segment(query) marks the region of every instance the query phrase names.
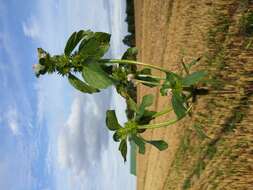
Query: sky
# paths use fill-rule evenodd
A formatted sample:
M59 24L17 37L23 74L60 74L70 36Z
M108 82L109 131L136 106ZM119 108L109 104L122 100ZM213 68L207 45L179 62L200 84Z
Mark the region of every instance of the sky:
M118 96L113 88L107 89L97 94L90 95L82 94L75 90L68 84L67 80L55 75L43 76L38 79L33 75L32 65L37 62L37 48L41 47L52 54L62 54L67 39L72 32L81 29L88 29L112 33L110 56L119 59L126 48L121 41L127 33L127 27L125 22L125 0L116 1L112 0L28 0L24 1L12 0L0 0L0 86L1 90L0 103L0 189L17 190L67 190L71 189L90 190L116 190L120 189L130 190L135 189L136 183L135 177L130 175L129 162L125 164L118 151L118 145L112 141L112 134L107 131L104 123L106 109L116 109L122 124L126 118L124 114L125 105L123 100Z

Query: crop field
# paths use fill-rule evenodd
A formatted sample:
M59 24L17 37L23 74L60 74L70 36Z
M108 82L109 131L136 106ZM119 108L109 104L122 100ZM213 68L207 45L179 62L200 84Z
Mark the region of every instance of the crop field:
M252 64L253 56L252 39L253 5L252 1L210 0L193 1L189 0L135 0L136 45L139 50L138 60L144 62L163 67L173 71L179 71L182 60L187 63L202 56L200 63L195 69L204 68L212 75L213 82L210 87L212 91L209 95L199 100L193 110L194 116L186 119L171 127L145 132L143 137L153 139L162 139L168 142L168 150L160 152L148 145L145 155L137 154L137 190L182 190L190 189L194 190L229 189L247 190L253 187L253 156L252 151L253 139L252 122L253 111ZM156 101L152 109L160 110L165 107L170 97L159 97L159 90L155 88L151 90L141 85L138 89L138 98L150 93L156 95ZM174 115L167 115L156 120L157 123L173 116Z

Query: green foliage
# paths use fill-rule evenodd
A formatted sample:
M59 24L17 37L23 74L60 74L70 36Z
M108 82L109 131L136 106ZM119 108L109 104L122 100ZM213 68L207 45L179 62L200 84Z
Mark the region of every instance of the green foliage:
M118 122L115 112L115 110L108 110L106 113L106 124L109 130L115 131L121 128L120 124Z
M76 77L70 73L69 74L68 79L71 85L78 90L84 93L90 93L88 94L99 92L99 90L93 87L88 85Z
M94 87L99 89L103 89L108 87L112 85L113 83L112 79L105 73L99 64L95 63L88 63L90 64L85 64L83 67L82 75L85 81L90 85Z
M159 150L162 151L168 148L168 145L165 141L161 140L152 140L148 141L145 141L148 143L154 146Z
M81 30L72 34L67 42L64 50L64 54L51 56L48 52L38 47L38 51L39 63L34 66L35 75L38 77L42 75L55 73L68 78L69 83L76 89L84 93L95 93L110 86L115 86L118 93L125 98L128 106L129 119L122 127L119 123L114 110L108 110L106 113L106 125L109 130L114 132L113 136L113 140L120 143L118 148L125 162L127 158L127 141L134 143L139 149L139 153L145 154L145 145L148 143L161 151L168 148L168 144L162 140L146 140L140 135L149 129L164 127L175 123L186 116L189 112L191 105L195 101L190 101L191 96L194 99L198 95L204 95L203 90L197 86L203 83L204 79L207 75L204 71L190 72L191 67L197 63L201 58L194 60L189 64L183 64L186 75L179 75L166 69L136 61L137 48L129 48L124 54L121 59L103 59L110 46L110 34L102 32L93 32L89 30ZM136 102L136 85L139 84L160 88L161 95L172 95L171 99L172 109L167 109L169 111L162 111L158 112L150 110L149 107L153 104L154 96L150 94L145 95L139 105ZM173 109L178 118L158 124L151 124L151 121L158 117L167 113ZM165 78L152 75L152 68L164 73ZM195 126L198 134L204 136L199 127ZM143 70L137 70L138 65L142 66ZM77 78L81 73L83 80Z
M121 151L122 157L123 157L125 162L126 162L127 150L127 142L124 138L120 143L119 148L120 153Z
M203 78L207 76L206 72L202 71L199 71L195 72L189 75L182 79L182 85L185 86L191 86L198 83L199 82L203 80Z
M172 90L172 106L174 110L174 111L178 118L181 118L185 116L187 111L187 110L184 104L185 104L185 101L181 94L177 91L176 90Z
M73 33L68 40L66 44L64 52L66 56L70 56L70 55L80 41L83 40L84 37L89 36L87 35L94 33L90 31L79 30L81 31L75 32Z

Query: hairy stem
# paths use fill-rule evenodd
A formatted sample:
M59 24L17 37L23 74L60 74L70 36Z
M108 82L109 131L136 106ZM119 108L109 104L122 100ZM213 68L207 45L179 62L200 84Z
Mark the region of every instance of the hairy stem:
M157 128L166 127L174 124L180 120L181 118L177 119L175 119L167 121L162 123L156 124L142 125L138 126L138 129L153 129Z
M158 86L161 84L159 83L153 82L140 80L138 79L134 79L134 81L140 83L153 85Z
M170 112L174 109L172 108L167 108L159 112L158 112L152 116L155 118L161 116Z
M103 59L101 60L100 61L100 62L105 63L111 63L115 64L113 63L124 64L130 64L144 66L149 68L158 70L166 73L169 72L171 72L163 68L153 65L149 64L136 61L131 60L117 59Z

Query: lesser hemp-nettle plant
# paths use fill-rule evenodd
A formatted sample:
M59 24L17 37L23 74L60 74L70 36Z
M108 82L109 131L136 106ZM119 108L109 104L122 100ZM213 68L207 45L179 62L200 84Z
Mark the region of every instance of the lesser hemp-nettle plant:
M119 94L125 98L129 109L133 112L133 116L122 126L119 124L114 110L108 110L106 114L106 124L109 130L114 131L113 140L120 143L119 149L125 161L126 160L127 148L127 140L132 141L139 147L139 153L145 154L145 144L148 143L154 146L160 150L164 150L168 147L167 143L161 140L146 140L140 135L146 130L170 126L182 119L189 113L197 95L206 94L208 91L198 86L203 82L206 75L205 71L190 72L190 67L199 61L198 59L189 64L181 63L185 72L180 75L166 69L153 65L136 61L137 48L129 48L125 53L121 59L108 59L104 58L110 46L110 34L102 32L96 32L80 30L71 35L66 44L63 54L53 56L41 48L38 48L39 63L34 66L34 70L37 77L41 75L55 73L68 78L69 83L78 90L84 93L97 93L101 90L114 85ZM135 93L137 84L145 85L151 88L155 87L159 88L161 96L171 95L171 109L168 102L168 109L158 112L148 110L148 107L151 106L154 99L152 95L147 95L143 97L142 102L138 106L133 97ZM173 110L177 118L160 123L149 123L154 119ZM152 73L153 70L159 70L163 75L163 77L154 76ZM137 66L141 66L142 70L137 70ZM82 79L78 76L81 74Z

